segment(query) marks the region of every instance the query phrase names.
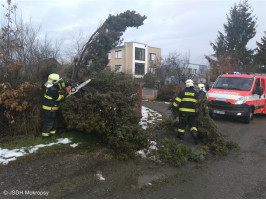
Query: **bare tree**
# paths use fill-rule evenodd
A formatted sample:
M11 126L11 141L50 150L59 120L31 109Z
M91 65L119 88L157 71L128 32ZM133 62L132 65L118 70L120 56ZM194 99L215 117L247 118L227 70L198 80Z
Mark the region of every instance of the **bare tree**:
M237 60L232 56L220 56L218 60L210 56L206 56L206 58L210 64L211 68L210 69L210 77L212 81L215 81L218 76L225 73L232 71L238 71L239 69L237 62Z
M16 26L16 17L15 13L16 13L17 6L12 4L10 0L8 0L6 5L2 4L1 3L2 7L1 6L3 17L1 22L0 39L0 71L1 69L0 78L4 81L10 81L9 73L14 72L18 71L17 70L21 65L18 58L19 56L18 51L23 48L21 45L21 41L19 37L19 31L20 33L19 27Z
M179 81L185 82L186 80L190 78L192 79L194 76L190 68L189 69L190 58L190 54L188 53L184 55L181 54L176 52L170 52L168 56L163 60L162 69L165 72L161 73L164 74L165 77L175 76L178 80Z
M77 57L81 55L84 45L85 45L89 38L84 35L84 33L80 30L77 34L77 35L72 34L72 38L71 43L74 45L72 45L64 51L64 53L65 61L68 62L72 63Z
M47 33L42 40L39 36L40 36L41 27L34 28L31 23L25 24L22 19L18 25L20 31L19 36L21 43L22 48L18 50L19 57L17 58L23 63L23 67L20 74L25 76L23 77L32 81L38 81L42 75L40 74L47 70L46 76L53 71L54 73L57 69L52 70L52 69L49 70L43 65L44 61L54 59L52 60L57 60L60 58L61 42L56 41L52 43L48 38Z
M42 75L44 71L41 64L44 60L51 59L57 60L60 56L60 50L61 42L56 42L52 43L48 38L46 34L42 40L40 37L40 27L34 28L31 23L25 24L22 19L17 19L17 5L12 4L11 0L7 1L7 5L1 4L4 15L3 20L0 21L2 29L0 31L0 68L1 72L0 77L3 81L13 82L11 80L13 79L15 83L22 82L26 80L34 81L38 81Z

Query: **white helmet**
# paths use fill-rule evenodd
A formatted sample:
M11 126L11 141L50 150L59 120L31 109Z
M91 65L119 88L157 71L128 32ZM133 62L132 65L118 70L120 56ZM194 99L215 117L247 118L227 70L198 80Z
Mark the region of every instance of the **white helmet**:
M47 87L48 88L54 85L55 84L57 84L61 79L59 75L57 74L53 73L48 76L48 81L44 84L46 88Z
M198 84L198 86L201 91L205 91L205 85L203 84Z
M194 84L193 80L189 79L187 81L186 79L185 85L186 83L186 87L194 87Z

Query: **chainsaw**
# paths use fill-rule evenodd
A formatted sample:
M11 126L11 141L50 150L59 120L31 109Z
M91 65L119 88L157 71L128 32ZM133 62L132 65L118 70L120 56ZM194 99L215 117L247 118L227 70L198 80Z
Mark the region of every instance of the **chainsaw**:
M69 96L76 93L77 92L83 87L88 84L91 80L92 79L89 79L79 85L75 86L77 87L72 87L68 95Z

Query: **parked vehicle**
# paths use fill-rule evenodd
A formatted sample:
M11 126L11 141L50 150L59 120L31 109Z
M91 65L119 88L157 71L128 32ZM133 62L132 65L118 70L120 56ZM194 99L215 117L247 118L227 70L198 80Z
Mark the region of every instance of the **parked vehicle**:
M265 88L266 80L266 76L261 74L257 74L238 72L231 72L226 74L220 75L215 82L212 87L207 93L209 110L211 116L216 115L226 115L239 117L243 119L247 124L253 119L253 115L259 113L266 114L266 92Z

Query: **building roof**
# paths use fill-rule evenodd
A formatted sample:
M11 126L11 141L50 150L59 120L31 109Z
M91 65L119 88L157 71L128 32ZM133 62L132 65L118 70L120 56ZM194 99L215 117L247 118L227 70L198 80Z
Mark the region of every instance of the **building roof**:
M149 47L154 48L161 49L161 48L149 46L150 45L138 42L124 42L124 45L115 47L112 49L124 48L125 47L125 43L135 43L139 44L146 45Z

